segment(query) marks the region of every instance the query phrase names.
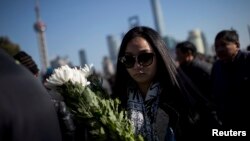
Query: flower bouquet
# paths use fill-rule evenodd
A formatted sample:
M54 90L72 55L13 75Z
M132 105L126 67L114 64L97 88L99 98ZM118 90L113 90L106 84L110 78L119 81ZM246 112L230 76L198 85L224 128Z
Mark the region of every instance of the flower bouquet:
M67 106L76 119L88 126L89 132L92 138L96 140L108 140L131 141L136 141L138 140L143 141L142 136L138 136L134 134L134 129L131 122L127 117L126 111L119 109L120 100L114 99L109 98L108 94L103 90L101 82L99 78L94 74L93 67L87 65L83 68L71 68L66 65L54 70L53 74L48 78L46 82L46 86L58 92L62 95Z

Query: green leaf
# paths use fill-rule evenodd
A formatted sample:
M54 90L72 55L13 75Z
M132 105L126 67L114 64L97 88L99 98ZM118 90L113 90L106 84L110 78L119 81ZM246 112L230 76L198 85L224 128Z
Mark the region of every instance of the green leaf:
M127 116L127 112L123 110L119 110L120 103L119 99L114 99L108 98L106 94L103 90L99 81L95 77L88 80L92 80L90 86L84 87L78 84L74 84L70 81L66 83L61 86L59 86L57 90L61 93L65 100L66 104L79 122L87 126L91 135L94 140L102 141L103 140L108 140L131 141L143 141L142 136L138 136L134 135L134 129L131 122Z

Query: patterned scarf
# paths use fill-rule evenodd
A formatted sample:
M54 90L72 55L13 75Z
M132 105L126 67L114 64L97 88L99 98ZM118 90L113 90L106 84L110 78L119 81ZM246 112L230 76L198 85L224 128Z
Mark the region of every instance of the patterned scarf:
M150 86L150 87L144 100L138 89L138 88L133 87L129 87L128 90L128 100L127 104L128 110L128 114L129 118L132 122L135 128L135 134L139 134L143 135L146 140L151 141L158 141L158 139L155 128L155 123L159 100L159 95L161 91L161 89L159 83L155 83Z

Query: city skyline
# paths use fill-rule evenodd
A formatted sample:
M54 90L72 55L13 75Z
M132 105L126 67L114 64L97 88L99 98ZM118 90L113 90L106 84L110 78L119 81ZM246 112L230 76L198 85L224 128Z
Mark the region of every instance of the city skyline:
M78 52L82 49L86 50L87 62L94 65L98 71L102 69L101 63L104 56L109 56L108 45L106 38L109 35L114 35L118 38L128 31L129 27L128 19L132 16L137 15L141 24L156 29L150 0L128 0L122 1L110 0L106 1L88 0L83 1L79 0L70 1L64 0L51 1L47 0L40 0L40 12L42 21L46 24L47 28L45 32L49 58L51 60L58 56L68 56L70 61L75 65L80 65ZM212 46L214 37L220 30L233 28L237 30L239 34L241 43L241 48L244 49L250 44L250 39L247 27L250 23L250 1L244 0L188 0L160 0L164 18L166 34L180 41L186 40L188 36L188 32L194 29L199 28L205 34L209 46ZM35 0L26 0L22 1L14 0L1 0L0 5L0 18L2 19L0 23L0 36L7 36L13 42L20 45L21 49L27 52L32 56L39 67L41 67L37 40L33 25L36 20L35 11Z

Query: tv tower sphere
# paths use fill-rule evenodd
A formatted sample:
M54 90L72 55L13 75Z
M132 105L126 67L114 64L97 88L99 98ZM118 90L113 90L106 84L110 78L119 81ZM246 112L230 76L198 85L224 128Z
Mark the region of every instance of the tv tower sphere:
M34 24L34 28L36 32L44 32L46 29L46 27L45 23L41 22L43 21L38 21Z

